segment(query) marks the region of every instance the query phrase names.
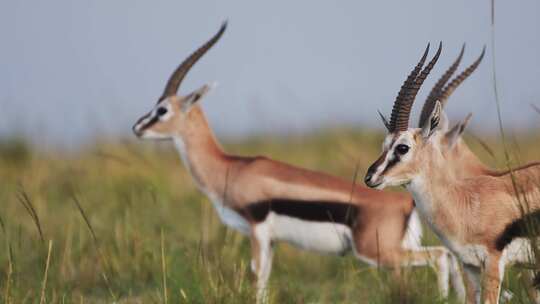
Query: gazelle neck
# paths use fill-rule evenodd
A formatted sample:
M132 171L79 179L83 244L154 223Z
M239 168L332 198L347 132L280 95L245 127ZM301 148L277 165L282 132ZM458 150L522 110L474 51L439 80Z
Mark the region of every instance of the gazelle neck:
M491 169L482 162L470 149L462 139L459 139L454 150L455 155L458 155L457 159L452 162L462 167L457 169L460 171L457 173L467 177L473 176L484 175L492 175L495 171Z
M188 114L186 126L183 130L173 137L174 142L183 162L200 190L209 195L219 195L224 189L226 178L228 163L228 158L217 141L200 106L195 105Z
M448 168L449 164L447 160L441 155L434 153L424 160L417 169L416 174L406 186L407 190L413 195L416 204L421 212L427 215L432 215L440 209L443 205L448 206L450 203L440 200L441 197L459 182L460 177L452 173L452 168Z

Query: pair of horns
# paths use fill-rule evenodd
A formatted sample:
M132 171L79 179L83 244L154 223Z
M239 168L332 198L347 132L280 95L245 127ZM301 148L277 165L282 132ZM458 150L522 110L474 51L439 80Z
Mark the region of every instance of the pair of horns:
M422 69L429 52L430 44L428 44L422 58L411 72L403 84L396 98L389 123L385 122L386 126L390 132L400 131L404 131L408 129L410 113L416 96L422 84L438 60L442 50L442 41L436 53L429 63Z
M423 127L434 108L437 100L440 101L442 106L444 107L449 97L461 83L471 75L479 65L485 54L486 47L484 47L479 57L470 65L458 75L451 80L448 84L446 84L450 78L457 69L463 56L465 48L465 44L464 44L457 58L436 83L432 89L425 102L422 109L419 121L419 127Z
M187 58L180 64L170 77L167 83L163 93L159 100L162 100L168 97L176 95L180 85L187 74L194 64L221 38L227 27L227 20L222 25L217 33L210 39L195 51Z

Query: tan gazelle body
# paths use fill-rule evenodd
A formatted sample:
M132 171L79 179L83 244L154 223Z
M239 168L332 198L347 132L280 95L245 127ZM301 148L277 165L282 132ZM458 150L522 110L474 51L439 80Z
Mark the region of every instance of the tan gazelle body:
M501 283L506 264L519 253L515 244L522 245L527 235L526 223L535 218L540 218L540 165L535 163L507 172L497 172L481 166L463 142L453 146L449 145L447 125L441 101L435 100L427 118L421 124L421 128L408 128L410 113L417 91L430 69L426 68L418 74L424 63L422 59L402 87L393 108L391 122L386 122L389 132L384 142L382 155L369 169L365 179L366 184L371 187L381 188L400 185L404 186L414 197L418 211L446 246L459 258L465 269L471 286L478 282L477 292L467 292L467 299L470 304L480 300L480 286L483 293L484 303L498 303ZM455 165L454 161L466 161L464 165Z
M182 80L191 67L221 36L225 30L225 23L217 34L185 60L171 76L163 94L152 111L140 118L133 128L134 133L141 138L171 139L175 144L185 165L199 189L210 199L224 224L248 236L252 246L252 269L257 278L257 302L266 300L266 284L270 274L272 262L272 244L277 241L283 241L310 251L340 255L351 252L359 259L370 264L393 267L431 265L435 267L441 293L447 295L449 275L457 276L457 264L444 246L421 247L417 241L422 228L413 212L414 202L407 193L385 192L364 187L335 176L300 168L261 156L253 157L236 156L225 153L217 141L198 102L211 89L207 85L183 97L176 93Z

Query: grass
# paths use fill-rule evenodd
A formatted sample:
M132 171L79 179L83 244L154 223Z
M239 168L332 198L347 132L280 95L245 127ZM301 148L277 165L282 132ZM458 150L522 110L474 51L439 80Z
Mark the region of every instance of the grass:
M220 223L207 199L197 191L171 145L166 143L120 141L115 143L99 142L90 144L74 152L40 150L20 139L0 141L0 244L0 303L253 303L253 279L249 269L250 247L247 238L225 227ZM437 294L435 274L428 268L420 268L407 272L405 282L395 282L387 270L367 267L350 256L343 257L323 256L298 250L285 244L279 244L276 249L273 272L270 281L270 303L445 303ZM347 178L352 178L358 166L360 178L379 152L382 135L341 129L322 131L312 135L294 138L275 138L259 137L225 145L229 152L247 155L262 154L300 166L324 171ZM504 285L515 294L512 303L528 303L525 272L516 266L510 270ZM537 134L518 138L519 160L534 160L540 153ZM487 163L501 167L503 155L490 156L472 137L468 141ZM428 244L439 243L429 232L424 241ZM493 151L502 151L501 147L488 140ZM449 302L455 303L453 296Z

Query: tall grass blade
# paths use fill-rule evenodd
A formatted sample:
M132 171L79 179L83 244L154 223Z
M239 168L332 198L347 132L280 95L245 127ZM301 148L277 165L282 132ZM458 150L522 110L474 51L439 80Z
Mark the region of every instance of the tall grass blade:
M53 244L52 240L49 240L48 246L48 250L45 268L44 276L42 282L41 292L40 299L40 304L44 304L46 301L46 289L48 274L51 256L52 248L52 244Z
M40 221L39 217L30 199L25 190L21 187L19 191L17 196L18 200L24 207L32 219L38 231L40 239L44 245L45 241Z
M106 272L111 269L110 268L108 261L105 257L100 248L97 237L91 224L75 193L72 193L72 199L80 213L91 235L94 247L102 264L106 268L102 272L102 276L108 289L109 293L116 303L117 297L113 291L109 277Z
M168 302L167 280L167 271L165 257L164 240L164 236L163 229L161 229L161 234L160 232L161 240L161 257L162 277L163 291L164 303L167 304Z

